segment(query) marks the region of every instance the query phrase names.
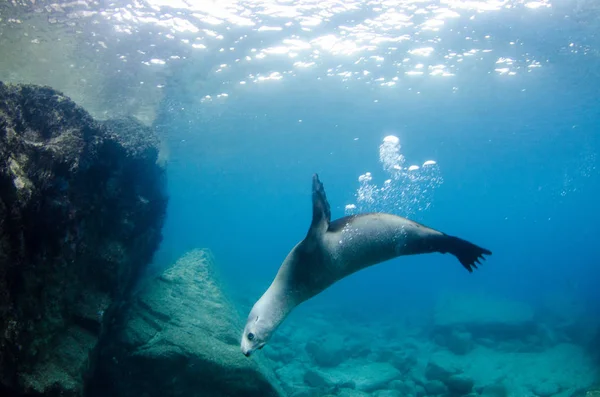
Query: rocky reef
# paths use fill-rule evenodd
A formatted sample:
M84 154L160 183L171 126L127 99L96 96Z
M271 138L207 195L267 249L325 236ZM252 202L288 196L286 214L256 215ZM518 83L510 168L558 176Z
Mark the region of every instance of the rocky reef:
M98 122L66 96L50 88L28 85L7 85L0 82L0 382L3 394L81 396L91 353L110 322L112 315L128 295L140 272L151 259L160 241L167 201L164 170L158 163L158 140L151 129L132 119L124 119Z
M535 320L534 310L526 304L519 302L488 297L484 295L477 296L464 294L453 294L438 300L434 310L434 317L432 338L440 345L459 355L466 354L478 345L492 347L497 350L513 351L514 349L533 351L544 349L544 340L540 338L539 325ZM522 343L525 339L527 343Z
M536 310L525 303L487 295L469 301L460 293L440 296L430 319L423 322L408 323L390 318L372 318L362 321L332 309L322 309L315 304L303 313L301 320L288 319L261 353L268 359L283 387L292 397L479 397L594 397L597 365L593 361L593 349L564 337L548 338L546 328L553 324L536 324L534 320Z
M262 361L260 356L250 359L242 355L239 346L239 333L243 326L238 315L226 296L216 274L212 257L207 250L195 250L186 254L161 275L144 283L112 330L110 337L105 338L101 346L98 363L93 379L89 386L87 395L97 397L153 396L219 397L226 396L267 397L284 395L278 387L275 376Z
M177 396L284 396L274 375L259 357L250 361L239 351L239 333L243 325L218 282L210 254L201 250L191 252L158 277L136 285L160 242L167 202L165 172L159 161L159 142L153 131L131 118L97 121L62 93L47 87L0 84L0 396Z

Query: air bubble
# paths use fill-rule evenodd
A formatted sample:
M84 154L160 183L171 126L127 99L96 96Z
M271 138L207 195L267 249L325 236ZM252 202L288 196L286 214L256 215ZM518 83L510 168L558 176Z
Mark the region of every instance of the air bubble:
M439 167L435 160L426 160L421 167L414 165L404 167L405 158L400 151L401 147L399 138L393 135L389 135L384 138L379 148L379 159L388 177L380 188L373 181L373 175L369 172L359 176L358 180L359 184L356 194L356 203L347 205L345 209L347 215L365 212L386 212L406 216L410 216L420 211L425 211L431 207L435 190L443 183Z

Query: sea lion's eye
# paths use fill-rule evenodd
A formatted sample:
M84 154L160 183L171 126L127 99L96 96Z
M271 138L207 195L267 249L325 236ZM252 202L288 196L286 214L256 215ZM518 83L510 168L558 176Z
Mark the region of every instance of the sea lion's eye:
M249 338L247 339L251 341L254 339L255 335L252 333L248 333L247 338Z

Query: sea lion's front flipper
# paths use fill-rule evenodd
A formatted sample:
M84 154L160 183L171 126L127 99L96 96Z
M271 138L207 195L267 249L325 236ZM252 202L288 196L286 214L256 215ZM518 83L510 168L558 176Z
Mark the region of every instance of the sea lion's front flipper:
M319 179L318 175L314 173L312 184L312 193L313 215L311 225L308 232L307 238L318 238L324 234L328 230L331 217L330 205L329 205L323 185Z

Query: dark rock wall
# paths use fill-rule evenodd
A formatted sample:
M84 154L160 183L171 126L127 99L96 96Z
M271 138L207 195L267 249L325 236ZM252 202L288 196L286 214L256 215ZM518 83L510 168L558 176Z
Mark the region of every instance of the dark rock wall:
M50 88L24 85L13 86L0 83L0 384L17 392L51 395L80 395L82 388L82 376L88 365L88 355L111 316L105 315L117 306L132 287L137 275L150 260L160 241L167 199L165 189L164 170L157 164L158 141L152 130L131 119L97 122L68 98Z

